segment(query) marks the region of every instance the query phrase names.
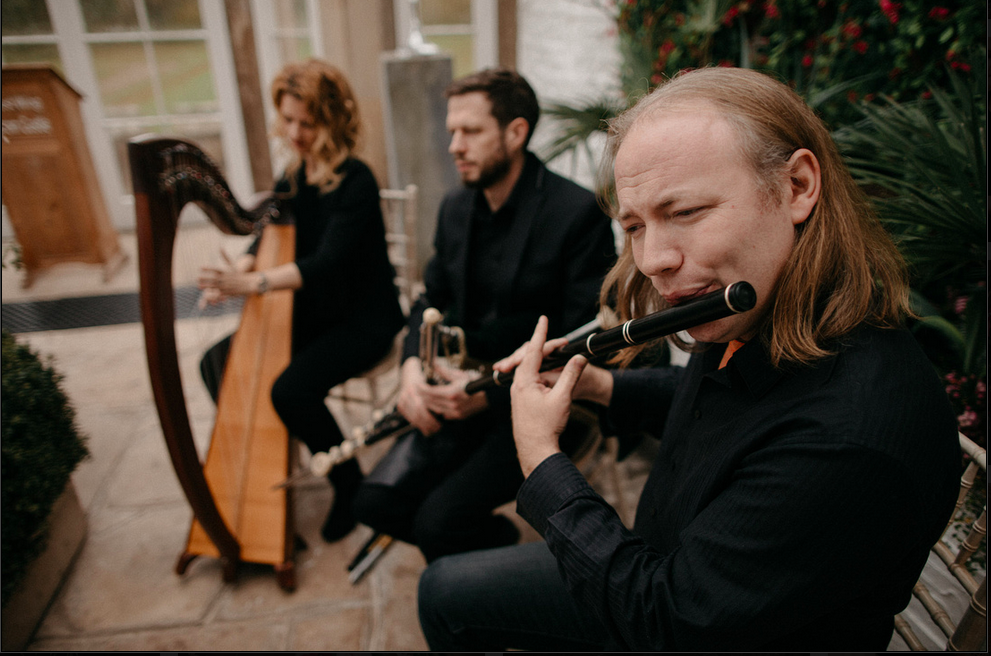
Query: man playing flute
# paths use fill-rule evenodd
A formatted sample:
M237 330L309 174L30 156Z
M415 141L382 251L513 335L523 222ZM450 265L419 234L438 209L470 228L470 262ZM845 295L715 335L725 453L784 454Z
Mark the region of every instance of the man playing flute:
M447 557L430 564L419 587L420 623L434 651L570 650L703 651L884 651L892 635L894 615L905 608L931 547L949 519L956 498L961 462L953 412L927 357L901 323L909 308L904 263L845 168L825 126L793 91L764 75L743 69L708 68L683 74L658 88L611 124L609 153L618 196L615 216L627 235L625 248L602 293L615 298L624 319L685 301L739 280L749 281L758 295L755 309L689 329L695 350L685 368L603 371L577 356L556 374L539 374L540 358L561 344L547 341L547 321L540 319L530 342L496 367L515 371L512 393L513 428L524 480L516 509L546 541ZM632 531L558 450L557 439L574 397L599 401L617 426L662 426L659 451L641 496Z

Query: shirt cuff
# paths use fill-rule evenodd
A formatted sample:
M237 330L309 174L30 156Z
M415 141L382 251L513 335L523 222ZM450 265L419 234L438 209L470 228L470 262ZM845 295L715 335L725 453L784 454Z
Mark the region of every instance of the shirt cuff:
M568 501L579 493L591 489L587 480L564 453L556 453L543 460L523 483L517 495L517 513L543 536L549 523L549 518L560 510Z

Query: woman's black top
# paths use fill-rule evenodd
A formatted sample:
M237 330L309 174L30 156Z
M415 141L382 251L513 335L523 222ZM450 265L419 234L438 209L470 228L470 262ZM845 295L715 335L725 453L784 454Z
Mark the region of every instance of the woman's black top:
M405 321L394 282L395 272L388 258L378 185L369 167L358 159L350 158L337 169L344 177L337 188L322 194L317 187L306 183L305 164L295 175L295 194L289 202L296 224L295 259L303 280L302 287L294 293L294 347L297 348L330 327L346 323L367 326L369 331L388 330L392 335L400 330ZM284 193L293 191L288 178L284 176L276 184L274 191Z

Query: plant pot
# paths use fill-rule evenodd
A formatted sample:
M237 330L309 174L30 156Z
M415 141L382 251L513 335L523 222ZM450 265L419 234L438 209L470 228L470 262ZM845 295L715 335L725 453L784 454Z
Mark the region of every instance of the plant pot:
M0 648L4 651L23 651L29 643L72 565L84 542L87 529L87 517L80 504L71 479L51 509L49 538L47 547L31 565L19 587L2 610L2 633L0 637Z

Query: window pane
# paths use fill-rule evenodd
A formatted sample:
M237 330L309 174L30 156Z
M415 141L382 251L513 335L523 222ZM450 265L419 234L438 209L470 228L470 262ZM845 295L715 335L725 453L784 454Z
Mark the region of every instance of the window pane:
M2 45L2 64L43 63L51 64L64 77L65 75L57 48L55 44L36 44L32 45L25 44L21 45Z
M305 0L273 0L276 25L279 29L290 28L306 28L308 25Z
M129 31L137 30L139 27L134 0L79 0L82 10L87 31L91 33Z
M151 29L157 30L201 29L202 24L198 4L196 0L145 0Z
M219 110L217 102L205 42L196 41L156 42L154 46L155 58L159 71L161 85L165 96L166 112L172 114L214 112Z
M35 0L3 0L0 4L0 30L3 36L24 35L49 34L53 32L46 3Z
M90 44L91 51L106 117L120 117L157 114L151 82L151 74L143 47L140 43L122 43L118 44Z
M424 40L435 43L441 50L451 55L453 59L453 78L457 79L474 71L473 39L471 35L429 35Z
M311 44L308 38L298 38L284 37L278 39L280 54L283 62L291 62L303 60L313 56Z
M471 23L471 0L421 0L420 7L421 25L458 25Z

